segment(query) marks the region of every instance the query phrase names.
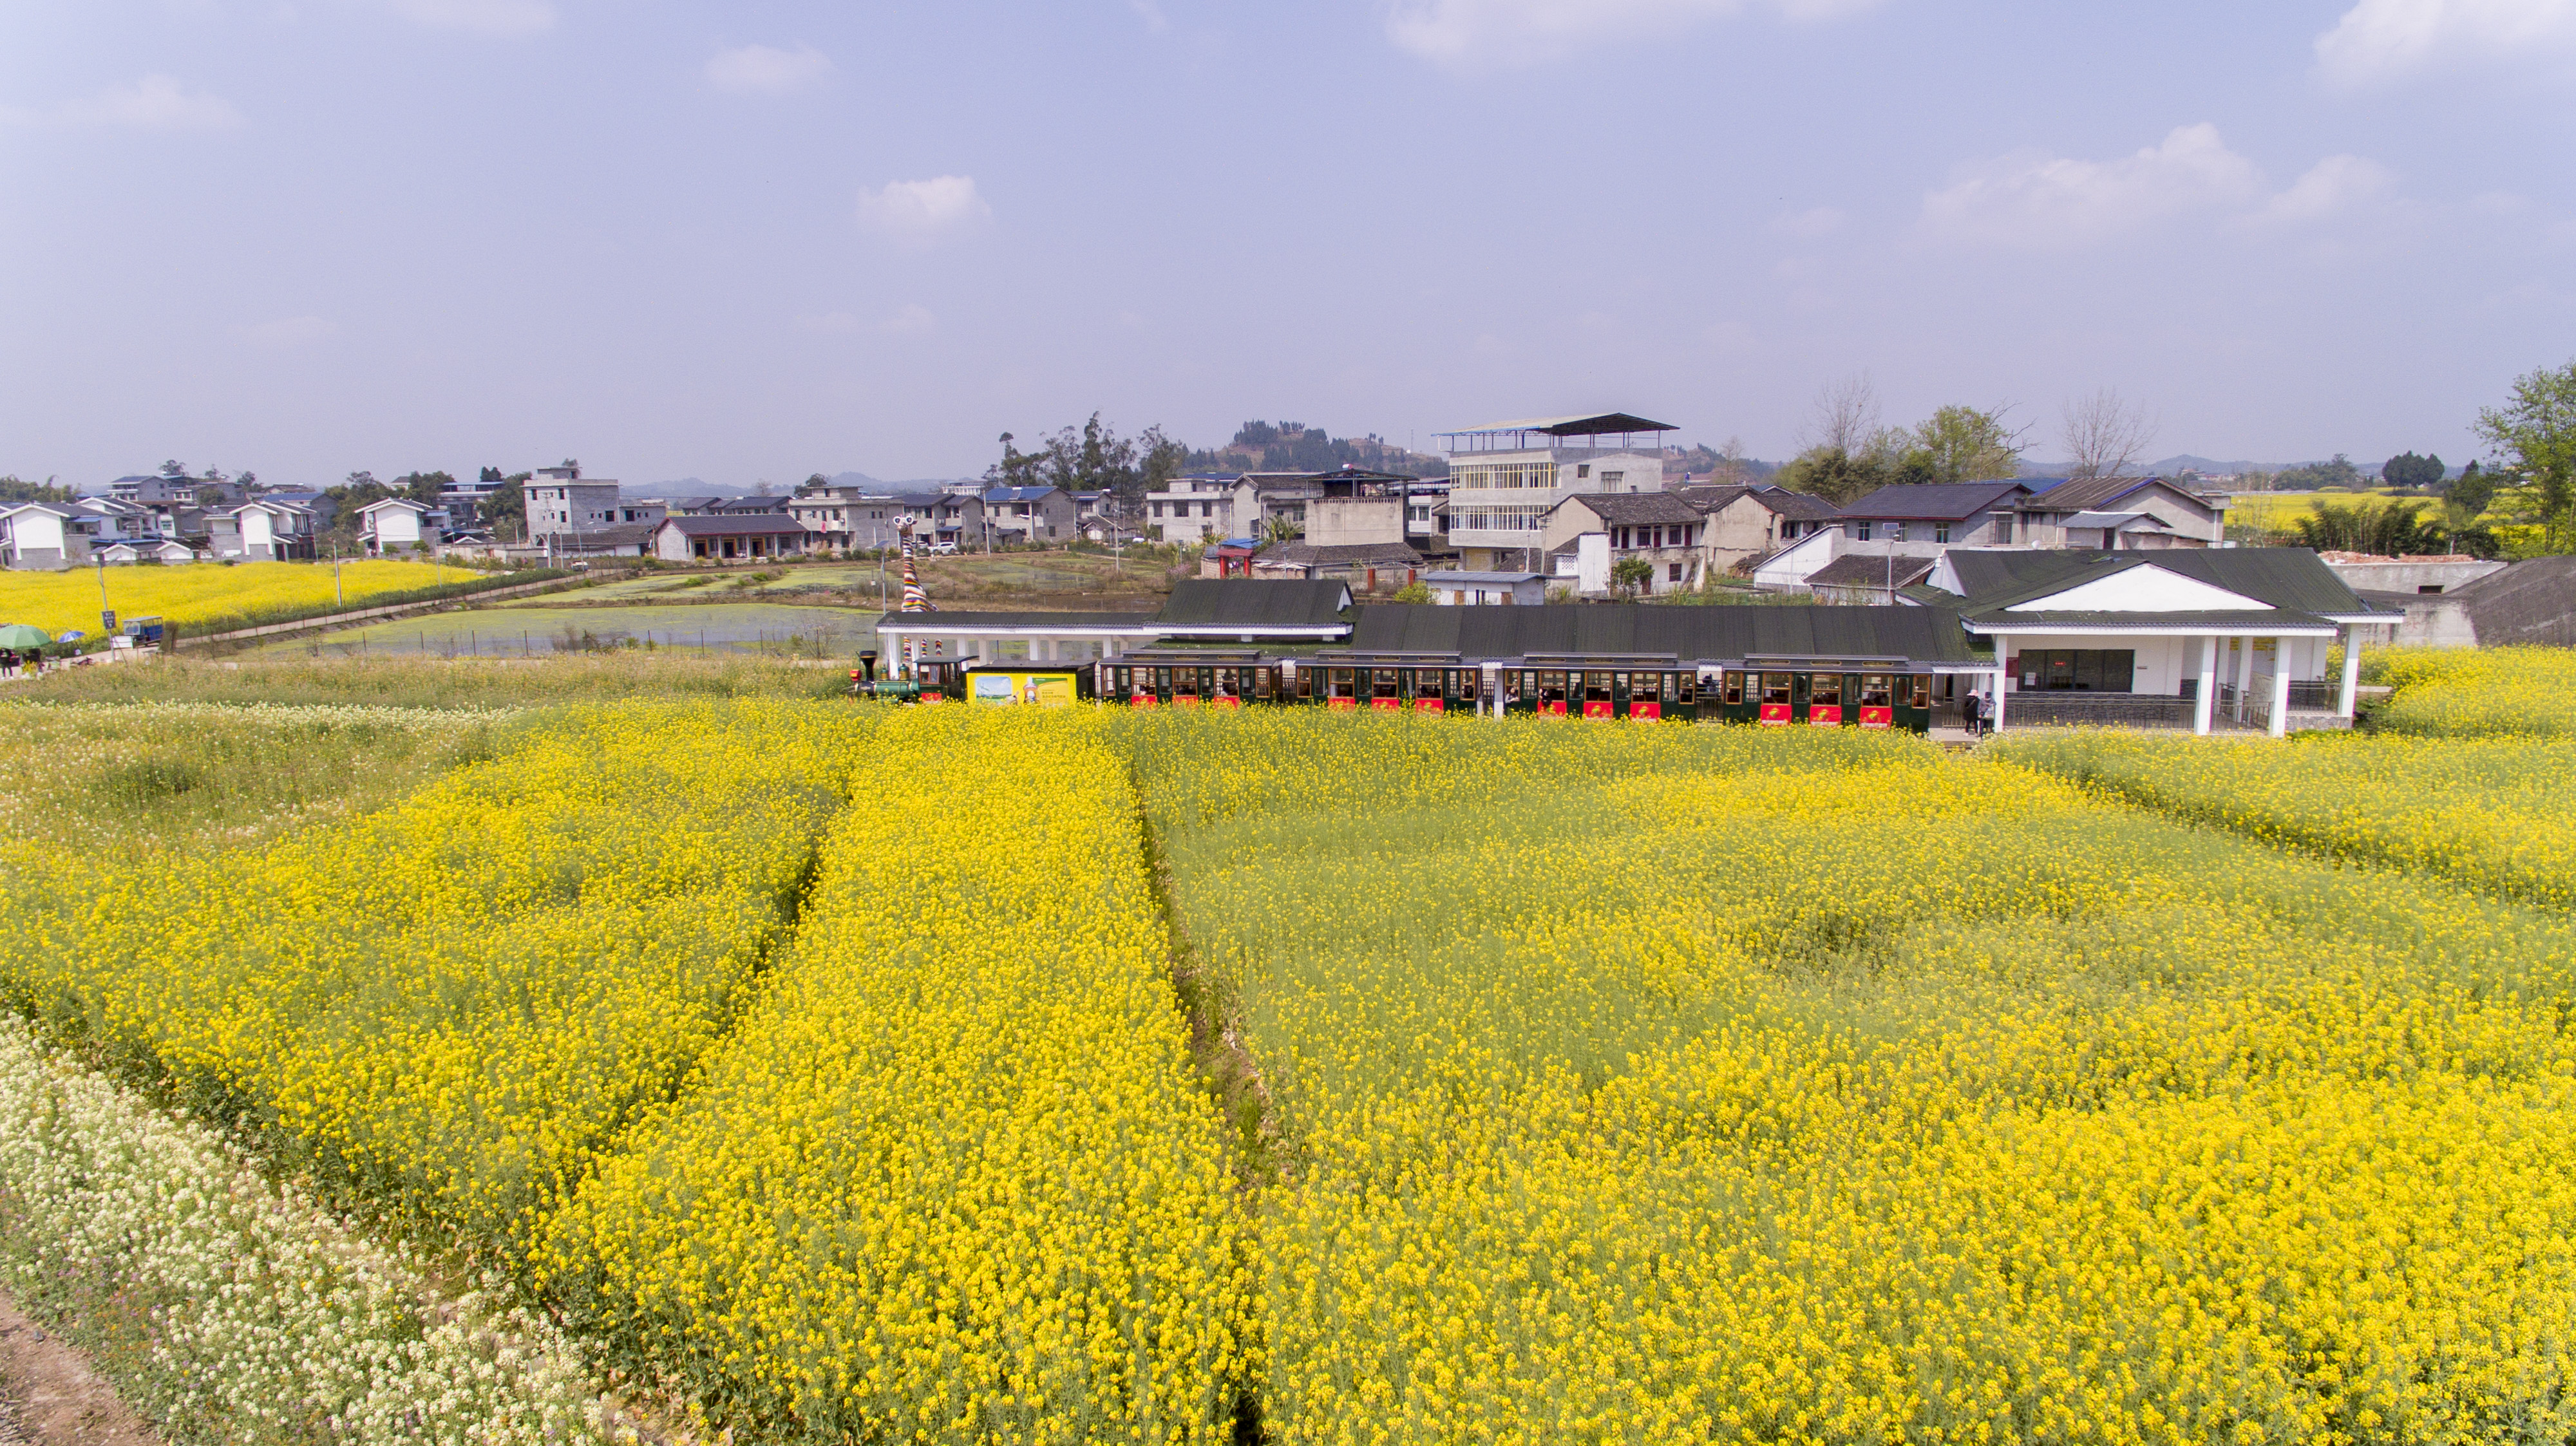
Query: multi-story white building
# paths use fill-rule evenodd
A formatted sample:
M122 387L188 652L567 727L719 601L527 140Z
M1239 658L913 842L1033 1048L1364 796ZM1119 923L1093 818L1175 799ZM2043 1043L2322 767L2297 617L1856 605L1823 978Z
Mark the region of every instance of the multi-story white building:
M1585 494L1663 491L1662 435L1673 427L1622 413L1512 420L1440 435L1449 458L1448 541L1459 550L1462 569L1538 571L1545 551L1546 514L1565 498Z

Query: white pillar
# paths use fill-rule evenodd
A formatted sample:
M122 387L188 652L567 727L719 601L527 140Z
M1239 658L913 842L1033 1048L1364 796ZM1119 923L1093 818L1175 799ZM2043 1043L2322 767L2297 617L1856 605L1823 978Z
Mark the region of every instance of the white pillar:
M2194 710L2194 734L2204 736L2211 732L2216 688L2218 637L2212 635L2203 637Z
M2346 626L2345 631L2345 651L2340 678L2338 716L2350 721L2355 715L2357 695L2358 665L2361 647L2358 626Z
M2253 639L2249 636L2233 639L2237 649L2237 661L2234 682L2236 701L2232 716L2239 722L2246 720L2247 698L2252 675Z
M2291 670L2288 664L2288 652L2291 640L2287 638L2276 638L2274 642L2275 654L2275 670L2272 682L2272 708L2269 724L2269 735L2276 738L2285 737L2291 678Z
M1998 735L2004 727L2006 690L2004 669L1999 666L1993 673L1993 694L1991 714L1988 724L1988 731ZM1999 650L2004 645L1999 643Z

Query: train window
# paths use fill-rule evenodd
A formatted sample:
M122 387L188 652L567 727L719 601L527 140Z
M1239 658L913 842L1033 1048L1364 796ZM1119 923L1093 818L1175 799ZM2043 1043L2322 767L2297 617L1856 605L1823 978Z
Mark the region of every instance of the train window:
M1329 670L1329 698L1346 699L1355 697L1354 670L1343 668Z
M1214 697L1225 699L1235 699L1239 697L1237 669L1216 669Z
M1251 670L1252 682L1252 696L1255 701L1267 701L1273 696L1273 670L1268 668L1258 668Z
M1729 705L1741 705L1744 701L1746 675L1742 672L1729 670L1724 675L1722 689L1722 702Z
M1154 691L1159 694L1171 692L1172 687L1172 669L1165 667L1153 668Z
M1760 702L1766 704L1789 704L1792 700L1792 675L1787 673L1762 673L1760 677Z
M1191 668L1172 669L1171 691L1176 699L1184 698L1195 699L1201 696L1201 685L1200 670Z
M1507 670L1501 676L1504 702L1508 705L1519 702L1523 693L1523 673L1519 670Z
M1816 673L1811 676L1810 703L1833 706L1840 706L1843 680L1840 674Z
M1911 697L1910 706L1916 709L1928 709L1931 705L1931 675L1923 674L1911 676Z
M1595 671L1582 674L1586 701L1607 701L1610 697L1611 689L1610 684L1611 676L1608 672Z
M1372 669L1373 676L1373 697L1391 699L1398 697L1399 693L1398 670L1392 669Z
M1865 707L1885 707L1893 705L1893 678L1889 675L1863 675L1861 679L1859 705Z
M1695 703L1697 675L1693 672L1684 671L1673 675L1673 683L1677 704L1688 706Z
M1566 700L1568 674L1560 671L1540 671L1537 675L1537 684L1541 702L1561 702Z
M1662 674L1650 672L1639 672L1630 675L1630 696L1632 701L1656 702L1660 700Z

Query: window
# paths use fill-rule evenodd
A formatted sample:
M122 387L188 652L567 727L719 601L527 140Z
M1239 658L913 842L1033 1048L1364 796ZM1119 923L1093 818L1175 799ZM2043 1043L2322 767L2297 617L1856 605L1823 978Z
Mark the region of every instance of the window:
M1624 478L1624 471L1605 471L1602 475L1602 480L1606 485L1620 483Z
M1856 524L1856 540L1867 542L1873 539L1873 524L1867 521L1861 521Z
M2130 692L2134 682L2134 650L2036 650L2025 654L2025 671L2038 674L2037 688L2047 690Z
M1684 580L1685 565L1677 562L1668 565L1668 580L1677 583Z
M1787 673L1766 673L1760 674L1760 702L1764 704L1789 704L1792 700L1792 675Z
M1590 470L1589 464L1578 464L1576 473L1578 480L1589 478Z
M1945 522L1935 525L1934 536L1934 541L1939 544L1948 544L1951 540L1951 526Z
M1843 681L1841 675L1832 673L1816 673L1811 676L1810 697L1812 703L1830 706L1840 706Z
M1999 512L1994 514L1995 524L1995 541L1999 544L2010 544L2013 539L2013 518L2011 514Z

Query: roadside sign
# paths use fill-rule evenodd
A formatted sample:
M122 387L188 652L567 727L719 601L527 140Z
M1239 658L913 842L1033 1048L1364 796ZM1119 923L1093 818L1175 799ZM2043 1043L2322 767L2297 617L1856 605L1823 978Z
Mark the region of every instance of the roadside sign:
M111 610L103 610L101 615L102 621L102 631L107 634L114 634L117 630L117 620L116 613Z

